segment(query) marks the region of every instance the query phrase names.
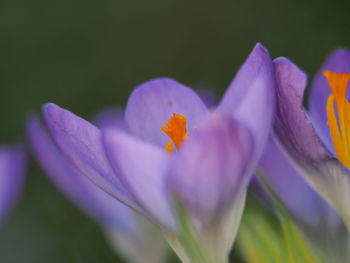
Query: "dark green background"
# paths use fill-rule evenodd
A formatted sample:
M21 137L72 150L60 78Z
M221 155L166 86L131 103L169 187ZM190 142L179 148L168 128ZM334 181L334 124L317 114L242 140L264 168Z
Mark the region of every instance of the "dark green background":
M273 57L284 55L292 59L311 76L328 53L337 46L350 47L350 24L349 5L340 1L296 1L266 0L262 1L156 0L93 1L87 0L64 0L58 1L36 0L0 0L0 142L5 143L24 139L24 122L29 113L38 112L43 102L52 101L86 118L105 106L124 105L131 90L140 83L151 78L162 76L170 76L190 86L204 85L215 89L216 93L220 96L256 42L262 42L270 51ZM27 184L20 202L0 230L0 262L20 262L33 263L60 262L120 262L106 244L98 226L78 211L55 190L35 165L31 161Z

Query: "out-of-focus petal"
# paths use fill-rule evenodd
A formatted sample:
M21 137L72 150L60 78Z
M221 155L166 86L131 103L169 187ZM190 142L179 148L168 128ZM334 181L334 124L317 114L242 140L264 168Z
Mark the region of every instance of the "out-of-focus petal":
M142 141L121 131L113 130L108 130L103 133L103 140L107 155L112 167L120 171L119 175L126 184L142 207L148 212L150 216L154 218L160 223L174 230L175 224L170 205L168 194L166 191L164 178L169 159L168 154L162 149L147 142Z
M291 62L285 58L277 58L274 62L276 78L277 104L275 127L275 131L278 138L283 145L288 151L290 153L301 160L319 160L325 156L325 151L311 123L308 119L302 105L303 98L303 94L307 81L306 75Z
M300 175L276 144L271 137L260 162L260 166L263 178L272 189L295 218L311 226L320 225L326 223L331 225L340 224L340 219L335 212L307 183Z
M225 94L219 106L220 111L231 116L235 119L244 124L253 134L255 141L255 161L257 162L264 148L272 123L275 101L275 81L272 62L268 52L262 45L257 44L245 62L241 67Z
M332 71L340 73L350 73L350 51L345 49L340 48L332 52L320 69L312 83L309 100L309 114L312 121L319 135L325 144L328 150L335 154L334 148L327 123L326 103L331 91L327 81L322 72L326 70ZM349 88L347 93L350 94Z
M5 146L0 148L0 222L4 220L4 218L15 203L20 193L24 183L25 175L26 162L26 158L25 154L23 150L20 146Z
M108 242L117 253L125 258L126 262L135 263L164 263L169 253L169 248L160 229L146 218L140 215L137 218L137 225L135 225L135 231L132 233L118 227L105 227L104 232Z
M116 198L133 207L136 209L138 208L133 198L110 166L106 157L101 140L101 134L100 130L90 123L83 119L66 110L65 110L54 104L50 103L45 105L43 109L43 113L47 126L52 137L64 154L71 160L81 173L85 175L102 189Z
M191 130L208 111L204 103L196 93L190 89L174 80L165 78L161 78L146 82L135 89L129 98L126 110L125 120L132 134L142 139L160 146L163 147L168 143L169 139L165 133L161 131L160 127L169 120L173 113L184 115L187 119L188 128Z
M62 192L79 207L99 222L105 225L109 225L124 229L125 232L132 231L136 224L135 219L134 212L101 189L86 177L80 173L78 169L72 165L54 143L40 123L37 118L31 118L27 124L27 134L31 148L37 160L47 175L58 188Z
M124 110L120 108L108 108L106 109L101 111L94 115L91 122L96 126L101 129L104 128L104 129L109 128L114 128L126 130L126 124L124 118Z
M219 218L220 213L230 206L240 189L246 187L243 185L244 177L247 177L246 170L252 158L253 146L253 140L248 130L230 118L221 116L217 113L212 113L188 140L174 157L170 165L168 178L167 182L168 188L182 199L191 214L199 221L205 224L211 223L215 218Z

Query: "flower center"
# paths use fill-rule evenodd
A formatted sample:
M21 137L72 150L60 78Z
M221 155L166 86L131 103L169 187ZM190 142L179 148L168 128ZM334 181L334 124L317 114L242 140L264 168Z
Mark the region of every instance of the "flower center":
M181 147L182 143L186 140L188 136L186 126L186 119L183 115L179 114L173 113L172 117L170 118L168 122L164 122L166 126L162 126L161 129L164 133L166 133L171 140L166 144L165 149L168 153L173 153L173 150L174 146L178 149Z
M327 111L328 124L333 143L339 160L344 166L350 168L350 104L346 97L347 86L350 79L350 74L346 73L341 73L331 72L326 70L322 72L327 79L332 92L332 93L328 98L326 107Z

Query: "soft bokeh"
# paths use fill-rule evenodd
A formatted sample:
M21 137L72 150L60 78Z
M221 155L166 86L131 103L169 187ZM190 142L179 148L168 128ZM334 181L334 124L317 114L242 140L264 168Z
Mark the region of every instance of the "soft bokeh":
M330 51L339 46L350 47L349 2L324 0L314 1L296 1L222 0L218 1L168 0L140 0L118 1L65 0L57 1L31 0L2 0L0 4L0 30L1 34L0 49L0 143L7 143L24 138L24 122L29 113L38 111L42 103L52 101L84 117L88 118L102 108L125 104L129 93L137 85L153 77L170 76L192 87L212 87L220 97L241 64L256 42L262 42L270 51L273 57L288 56L311 76ZM33 162L31 162L27 185L18 205L0 230L0 248L1 262L25 262L30 263L63 262L119 262L116 256L108 246L98 226L74 207L56 190Z

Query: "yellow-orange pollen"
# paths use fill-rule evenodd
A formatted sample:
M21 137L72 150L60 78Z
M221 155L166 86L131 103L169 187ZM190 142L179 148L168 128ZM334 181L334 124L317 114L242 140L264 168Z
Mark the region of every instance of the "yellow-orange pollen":
M328 125L330 130L330 134L332 138L333 144L339 160L344 166L350 168L350 104L346 97L346 93L348 84L350 80L350 73L341 73L331 72L326 70L322 72L327 79L332 92L332 94L328 97L326 109L327 111Z
M168 122L164 122L166 126L161 126L161 130L168 135L171 140L169 141L165 147L165 150L171 153L172 153L174 149L174 145L178 150L181 147L182 143L186 140L188 136L186 126L186 119L183 115L179 114L173 113L172 117L170 118Z

